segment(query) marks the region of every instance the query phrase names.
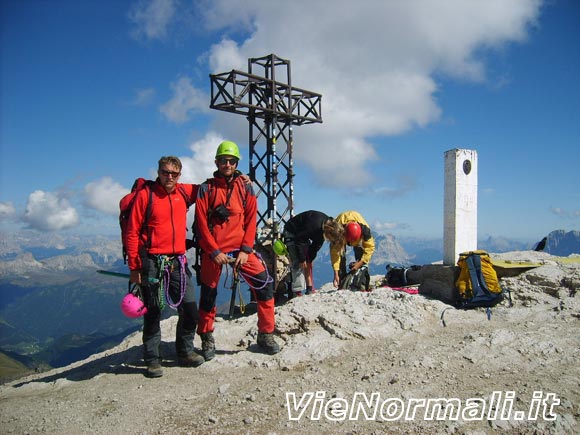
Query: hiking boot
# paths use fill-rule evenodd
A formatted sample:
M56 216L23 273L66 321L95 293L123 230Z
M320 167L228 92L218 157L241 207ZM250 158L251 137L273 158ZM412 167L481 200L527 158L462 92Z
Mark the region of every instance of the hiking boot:
M205 361L204 357L195 353L192 354L185 357L178 357L178 362L179 366L184 367L197 367L204 363Z
M266 353L272 355L277 353L281 350L278 344L274 339L274 334L270 333L266 333L258 332L257 342L258 346L262 348Z
M147 366L146 372L146 376L150 378L158 378L163 376L163 371L162 367L159 362L152 362L154 363L149 363Z
M202 355L205 361L209 361L215 357L215 343L212 331L211 332L199 334L202 340Z
M316 293L318 292L314 289L307 289L305 293L307 295L311 295Z

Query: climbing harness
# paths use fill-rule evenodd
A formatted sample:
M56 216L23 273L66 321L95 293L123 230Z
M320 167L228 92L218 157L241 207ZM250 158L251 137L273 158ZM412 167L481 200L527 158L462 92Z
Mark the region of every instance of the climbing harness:
M259 290L265 287L270 283L273 282L273 278L269 274L268 268L262 257L258 252L254 251L253 252L258 258L264 266L266 277L264 280L259 279L244 272L239 268L233 267L239 250L235 250L227 254L229 258L228 264L232 267L232 282L231 289L232 293L229 310L229 318L232 319L235 306L235 302L236 292L239 296L240 312L244 315L246 306L243 299L240 284L240 278L251 288L255 290ZM226 276L226 283L228 279L228 276ZM256 285L252 285L250 281Z
M273 282L273 278L270 276L267 265L260 254L255 251L251 251L256 255L260 261L264 266L266 274L266 279L262 280L252 276L248 273L243 272L242 270L238 270L239 276L251 287L255 290L259 290L265 287L269 284ZM237 255L234 255L240 250L235 250L227 254L229 257L233 258L232 265L232 267ZM249 280L252 280L250 281L257 285L252 285Z

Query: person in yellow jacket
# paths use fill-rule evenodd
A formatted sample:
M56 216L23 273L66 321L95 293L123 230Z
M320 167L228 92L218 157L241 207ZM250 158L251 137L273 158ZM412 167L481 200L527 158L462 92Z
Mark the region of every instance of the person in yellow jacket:
M355 271L364 267L365 271L365 290L369 290L370 276L368 272L368 266L375 249L375 243L371 233L370 227L366 221L360 213L351 210L339 214L334 220L343 226L343 236L331 242L330 251L331 262L334 273L333 285L338 288L347 275L346 266L346 246L352 246L356 260L349 265L349 271Z

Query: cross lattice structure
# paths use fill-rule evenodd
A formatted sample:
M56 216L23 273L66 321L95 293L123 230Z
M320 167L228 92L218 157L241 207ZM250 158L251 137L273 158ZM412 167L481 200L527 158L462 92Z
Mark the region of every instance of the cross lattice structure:
M257 196L265 195L266 207L259 209L257 223L259 228L273 225L272 238L278 235L281 222L285 223L294 214L293 159L293 126L317 123L322 123L321 110L321 94L291 86L291 61L279 58L274 53L263 57L248 59L248 72L233 70L223 73L210 75L211 83L211 97L210 108L247 116L249 124L249 175L257 187Z

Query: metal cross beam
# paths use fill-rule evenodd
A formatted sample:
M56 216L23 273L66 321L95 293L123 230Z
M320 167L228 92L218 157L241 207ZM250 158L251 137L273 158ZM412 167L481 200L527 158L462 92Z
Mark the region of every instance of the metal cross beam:
M211 97L210 108L247 116L249 123L250 167L249 172L251 178L258 187L257 195L265 194L266 208L258 211L258 228L273 225L272 238L277 235L281 223L287 221L293 214L293 125L302 125L322 122L321 111L321 95L316 93L291 86L290 62L271 54L265 57L248 59L248 72L233 70L229 72L210 75L211 83ZM258 70L262 75L255 74L253 70Z

